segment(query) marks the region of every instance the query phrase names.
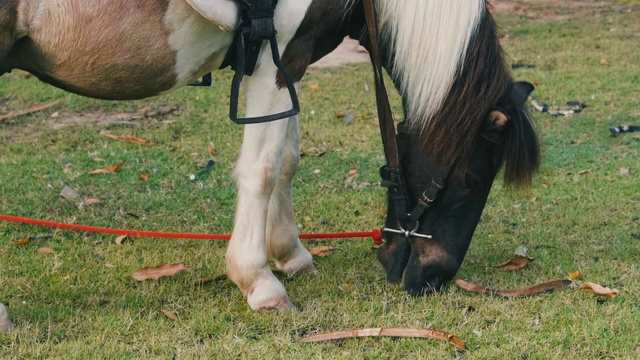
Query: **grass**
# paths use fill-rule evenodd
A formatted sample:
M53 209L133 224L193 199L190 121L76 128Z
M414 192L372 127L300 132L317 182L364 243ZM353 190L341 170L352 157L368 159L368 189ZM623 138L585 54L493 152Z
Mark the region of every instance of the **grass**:
M604 284L622 291L614 300L601 301L574 288L520 300L508 300L467 293L453 286L426 298L410 298L399 288L386 283L369 241L308 242L309 247L328 243L341 249L327 258L316 259L319 276L282 278L299 312L265 315L250 311L239 291L228 281L193 287L193 280L223 274L225 243L139 239L117 246L112 236L54 230L0 222L0 302L4 302L17 328L12 334L0 336L0 357L10 359L294 358L368 358L579 359L592 358L631 359L640 357L640 181L640 142L630 134L610 138L607 127L640 122L640 63L638 6L629 5L630 12L607 8L595 15L585 12L569 20L532 20L518 14L498 14L510 61L536 65L531 69L514 70L515 77L537 83L536 99L559 107L569 100L585 101L589 106L581 115L566 118L536 115L544 148L544 165L530 190L509 193L497 182L458 277L496 288L518 288L580 270L582 280ZM22 109L60 99L58 108L0 123L0 211L6 214L102 226L169 231L225 233L231 230L235 192L230 175L238 152L242 130L225 119L230 73L217 74L218 87L207 89L188 88L161 97L135 102L102 102L63 93L19 72L0 79L0 110ZM371 82L370 65L365 64L313 71L301 83L303 151L326 151L326 156L303 156L295 187L296 216L302 232L368 230L381 226L385 192L376 186L382 158L375 120L373 94L363 88ZM431 327L456 334L470 349L463 355L450 345L428 340L365 338L304 345L296 341L311 333L362 327ZM51 128L77 114L110 114L166 105L180 107L180 114L144 121L140 128L87 124ZM136 283L130 276L139 267L183 262L191 269L167 280ZM536 260L523 270L503 274L486 266L507 260L518 245L525 245ZM99 198L102 204L79 209L58 196L64 184L72 187L85 198ZM144 138L156 144L151 148L113 141L99 135L102 130ZM209 142L216 148L214 171L191 182L188 177L209 159ZM89 176L85 172L125 161L125 167L115 175ZM15 247L10 241L50 234L53 238ZM345 186L351 168L358 169L357 187ZM355 120L347 126L334 113L352 113ZM55 249L56 255L45 256L36 251L41 245ZM179 316L176 322L165 317L159 310L168 310ZM146 183L138 178L145 172L151 175ZM396 98L395 113L401 114ZM308 89L317 83L321 90Z

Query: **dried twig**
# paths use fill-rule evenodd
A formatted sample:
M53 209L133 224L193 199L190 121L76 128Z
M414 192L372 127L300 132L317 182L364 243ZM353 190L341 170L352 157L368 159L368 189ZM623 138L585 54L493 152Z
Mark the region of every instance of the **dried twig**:
M444 341L452 344L462 350L465 350L465 345L458 337L439 330L423 329L397 328L370 328L366 329L345 330L312 335L301 339L300 342L316 342L348 338L365 337L392 337L415 338L426 338Z
M0 121L3 121L16 117L33 113L45 110L52 107L56 105L61 101L58 100L51 103L34 107L23 111L14 112L10 112L7 114L0 116Z
M530 287L512 290L497 290L487 289L483 287L460 279L456 279L455 282L458 286L465 290L472 292L508 297L526 297L554 290L559 290L573 283L572 280L567 279L550 281Z

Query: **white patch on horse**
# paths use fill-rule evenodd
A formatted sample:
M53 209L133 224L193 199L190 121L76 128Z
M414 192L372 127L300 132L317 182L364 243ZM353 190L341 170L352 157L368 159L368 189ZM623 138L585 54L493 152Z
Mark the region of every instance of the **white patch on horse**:
M220 66L233 39L233 34L220 29L218 25L203 17L188 4L181 0L171 0L165 18L165 25L171 32L168 38L168 44L176 53L175 69L176 77L176 83L174 89L181 87L191 82L204 74L215 70ZM225 23L231 23L237 20L238 15L237 14L225 14ZM218 0L222 3L226 1Z
M425 127L430 119L440 108L451 87L456 75L461 69L470 39L475 31L486 8L485 0L428 1L422 0L395 0L391 1L378 1L379 22L383 33L383 37L395 54L394 72L401 75L401 93L408 94L408 121L426 121L416 126Z
M236 1L228 0L186 0L190 5L204 17L217 25L221 30L229 32L234 30L238 26L239 20L239 6Z

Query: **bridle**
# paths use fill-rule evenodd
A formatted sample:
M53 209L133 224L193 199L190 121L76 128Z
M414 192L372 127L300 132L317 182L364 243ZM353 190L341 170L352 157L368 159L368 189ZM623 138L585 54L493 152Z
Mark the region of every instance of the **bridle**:
M450 166L439 170L437 174L431 180L430 184L417 200L414 209L408 209L408 193L401 166L393 117L383 77L382 60L377 37L378 33L376 22L375 8L372 0L363 0L370 45L370 55L374 72L376 100L380 128L385 157L387 164L380 169L381 180L381 186L387 188L390 201L394 203L395 216L398 221L397 228L382 227L382 232L402 235L408 240L415 238L432 239L431 235L419 233L419 219L431 208L439 193L444 187L451 170Z

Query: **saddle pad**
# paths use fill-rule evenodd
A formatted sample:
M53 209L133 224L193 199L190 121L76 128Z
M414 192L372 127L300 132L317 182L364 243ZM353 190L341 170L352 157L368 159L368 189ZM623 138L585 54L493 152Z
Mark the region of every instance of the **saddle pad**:
M198 13L218 26L223 31L231 32L235 30L239 23L239 17L240 9L238 4L232 0L186 0Z

